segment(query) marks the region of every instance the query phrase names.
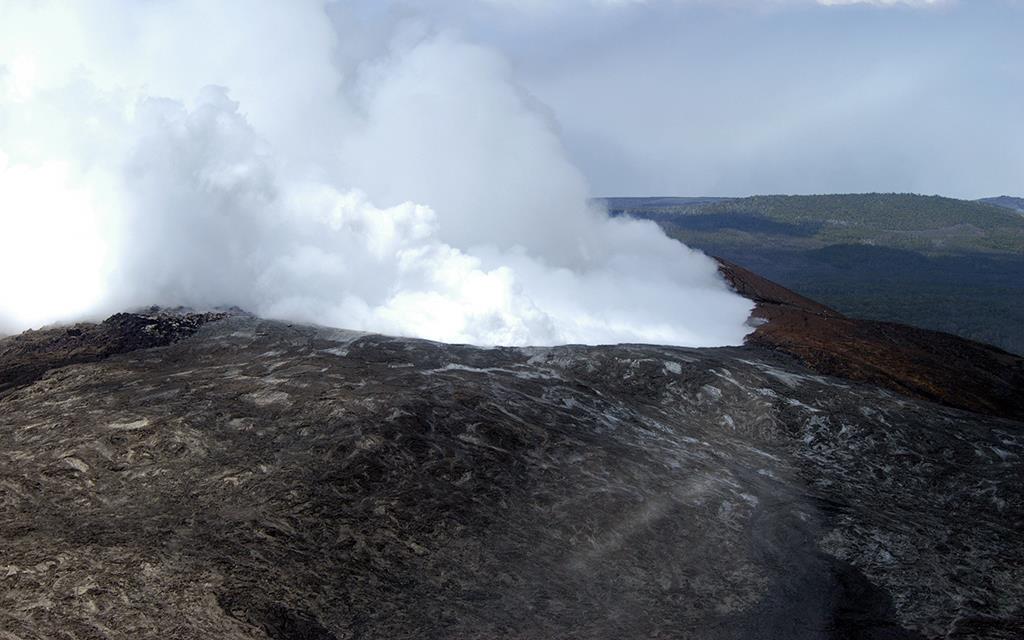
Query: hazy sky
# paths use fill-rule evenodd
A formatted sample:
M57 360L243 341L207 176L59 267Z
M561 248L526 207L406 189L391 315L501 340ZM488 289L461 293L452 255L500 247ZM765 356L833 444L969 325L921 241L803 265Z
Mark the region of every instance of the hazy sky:
M574 162L583 170L595 193L605 195L736 195L758 193L909 191L967 197L1024 193L1024 3L1009 0L909 1L720 0L716 1L463 0L445 4L413 3L419 10L430 5L433 18L505 53L526 90L550 108Z

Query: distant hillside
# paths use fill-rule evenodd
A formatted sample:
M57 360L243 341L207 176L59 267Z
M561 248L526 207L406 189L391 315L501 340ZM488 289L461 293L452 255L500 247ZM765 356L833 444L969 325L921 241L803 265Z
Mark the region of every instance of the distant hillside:
M728 233L732 242L759 242L761 233L776 236L788 246L805 249L844 243L858 243L933 253L953 253L976 251L1018 253L1024 251L1024 219L1002 206L987 203L913 194L873 194L789 196L759 196L731 199L698 198L608 198L603 200L613 215L633 215L691 232Z
M1024 214L1024 198L1007 196L1000 196L998 197L984 198L977 201L984 203L991 204L1002 207Z
M1024 351L1024 217L1001 205L914 194L856 194L852 195L758 196L743 198L604 198L611 215L624 215L658 222L672 238L750 269L789 288L856 318L898 322L941 331L992 344L1017 353Z

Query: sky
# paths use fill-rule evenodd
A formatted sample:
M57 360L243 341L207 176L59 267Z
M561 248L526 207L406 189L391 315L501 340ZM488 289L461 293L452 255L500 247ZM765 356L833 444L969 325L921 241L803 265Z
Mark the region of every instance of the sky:
M741 0L696 1L678 0L562 1L496 0L446 3L442 22L500 50L510 61L522 86L551 112L573 159L599 195L744 195L764 193L911 192L967 198L1024 193L1024 3L1010 0L885 1Z

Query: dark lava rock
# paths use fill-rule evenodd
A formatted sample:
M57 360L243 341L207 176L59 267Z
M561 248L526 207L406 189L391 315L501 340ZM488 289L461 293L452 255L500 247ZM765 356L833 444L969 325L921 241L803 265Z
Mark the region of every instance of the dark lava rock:
M245 315L239 310L198 313L182 310L164 310L154 307L143 313L119 313L98 324L82 323L67 327L57 326L23 333L13 337L0 337L0 397L10 390L33 382L46 372L66 365L97 361L115 354L166 345L193 334L204 324L233 315Z
M991 346L944 333L893 323L848 318L832 309L794 293L735 264L719 259L720 271L739 293L757 303L753 316L758 326L745 342L791 355L815 372L873 384L908 395L979 413L1024 420L1024 358Z
M0 638L522 638L904 638L1019 638L1024 628L1024 423L956 410L868 385L815 374L783 354L760 348L691 349L644 346L479 349L233 317L201 325L191 338L56 369L0 396Z

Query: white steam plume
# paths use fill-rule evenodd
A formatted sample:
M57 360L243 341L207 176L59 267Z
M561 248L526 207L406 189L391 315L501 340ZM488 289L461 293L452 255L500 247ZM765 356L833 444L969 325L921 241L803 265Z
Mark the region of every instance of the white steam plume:
M500 56L415 20L366 20L367 3L276 2L183 0L60 2L0 2L0 330L10 331L143 305L235 305L272 317L442 340L489 344L524 344L646 342L703 346L740 343L750 303L727 290L711 260L665 237L653 224L611 218L587 205L587 185L565 156L549 119L516 86Z

